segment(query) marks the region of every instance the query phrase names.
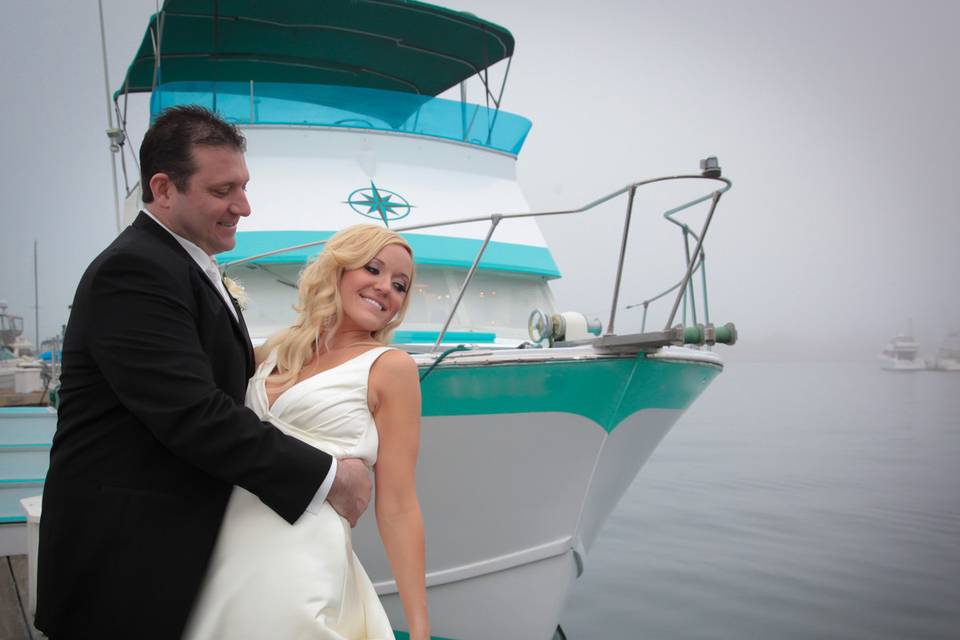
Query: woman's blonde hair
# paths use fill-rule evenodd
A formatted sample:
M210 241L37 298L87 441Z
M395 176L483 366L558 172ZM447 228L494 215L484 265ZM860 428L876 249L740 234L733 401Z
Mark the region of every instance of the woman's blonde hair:
M362 268L384 248L390 245L400 245L413 257L412 249L405 239L389 229L370 224L359 224L341 230L328 240L322 252L304 268L299 277L299 300L294 309L299 315L291 326L270 337L257 351L257 362L263 361L273 349L277 349L277 364L282 391L293 385L305 363L310 360L315 349L319 351L321 340L325 348L329 349L342 321L343 310L339 286L344 271ZM411 298L406 295L396 316L383 328L370 334L373 341L387 345L395 328L401 324ZM409 293L413 284L414 272L406 286Z

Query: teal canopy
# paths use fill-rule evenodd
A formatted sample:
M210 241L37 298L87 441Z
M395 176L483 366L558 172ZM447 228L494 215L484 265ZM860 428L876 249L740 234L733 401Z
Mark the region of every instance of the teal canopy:
M165 0L159 13L152 16L145 36L117 94L152 91L157 84L186 81L264 82L353 86L434 96L513 54L514 38L507 30L470 14L408 0ZM156 66L155 39L158 43L160 64Z

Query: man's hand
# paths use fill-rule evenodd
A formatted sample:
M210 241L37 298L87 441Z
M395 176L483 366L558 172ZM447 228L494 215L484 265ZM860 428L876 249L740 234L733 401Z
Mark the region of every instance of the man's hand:
M346 519L353 528L366 509L370 500L372 488L370 474L364 462L357 458L345 458L337 461L337 472L330 490L327 499L336 512Z

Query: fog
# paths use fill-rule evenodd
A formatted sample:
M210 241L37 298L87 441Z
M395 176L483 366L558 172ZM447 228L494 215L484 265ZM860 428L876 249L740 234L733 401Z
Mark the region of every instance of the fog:
M711 321L737 323L742 341L722 353L736 359L872 359L886 339L912 325L925 353L932 353L948 330L960 328L956 250L960 229L952 188L960 136L957 114L960 4L952 2L625 2L524 2L463 0L442 3L507 27L518 41L501 107L530 118L535 123L517 165L524 191L534 210L575 208L638 179L699 171L699 159L714 154L735 186L721 201L706 241ZM4 93L0 295L25 322L27 337L34 340L33 243L38 242L40 338L54 334L67 317L67 306L84 267L115 235L97 3L8 0L0 30L0 85ZM625 198L585 218L552 219L541 225L565 278L554 286L560 306L598 316L606 326ZM704 193L688 189L639 193L630 236L617 332L640 330L640 311L622 309L670 286L683 274L683 250L679 234L660 217L668 199ZM143 34L154 0L104 0L110 79L116 87ZM664 323L668 308L653 310L648 328ZM703 212L688 219L698 231Z

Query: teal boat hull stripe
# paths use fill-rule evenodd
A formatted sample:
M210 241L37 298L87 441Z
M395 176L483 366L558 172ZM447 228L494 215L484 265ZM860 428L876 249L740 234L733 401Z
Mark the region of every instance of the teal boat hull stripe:
M577 414L594 422L610 434L628 416L645 409L686 409L720 371L719 366L696 362L659 361L640 356L625 358L474 366L441 366L433 370L423 382L423 417L556 412Z
M56 413L45 407L0 407L0 416L23 415L41 415L56 416Z
M480 263L479 269L537 275L552 279L560 277L560 272L548 248L511 243L490 241ZM403 234L413 249L417 264L430 266L470 268L482 244L482 240L417 234ZM218 255L217 260L222 263L244 259L281 248L325 240L333 235L334 231L243 231L236 234L237 243L234 249ZM256 262L267 264L290 264L302 263L314 257L323 249L321 245L258 259Z
M496 343L496 333L491 332L449 331L444 334L444 343L458 343L479 344ZM393 334L392 344L428 343L435 343L440 334L436 331L398 331Z

